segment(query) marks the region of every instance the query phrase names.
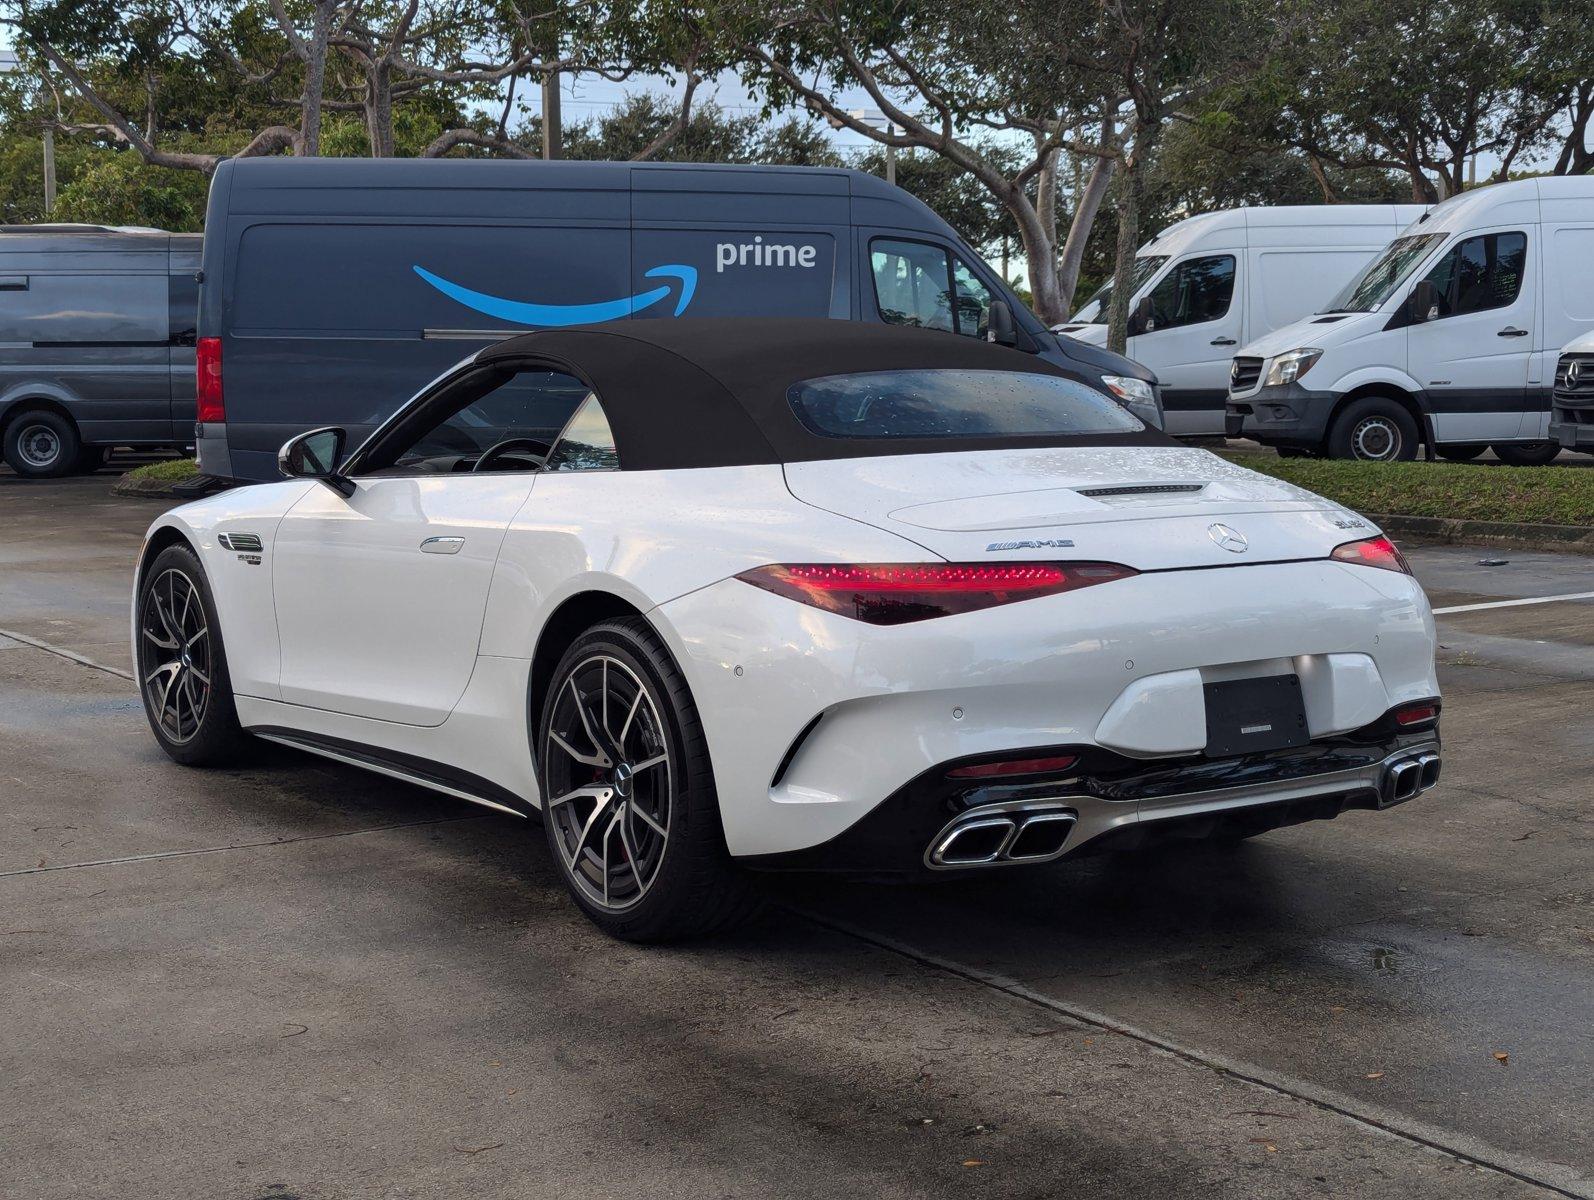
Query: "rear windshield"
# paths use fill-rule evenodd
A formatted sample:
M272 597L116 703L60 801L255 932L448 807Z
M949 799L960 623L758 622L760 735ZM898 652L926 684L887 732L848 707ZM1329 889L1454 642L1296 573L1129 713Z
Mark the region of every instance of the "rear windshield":
M797 417L809 431L824 437L869 439L994 438L1033 435L1103 435L1143 431L1146 426L1114 402L1085 385L1063 377L1017 372L947 369L885 371L831 376L805 381L790 388L787 397Z

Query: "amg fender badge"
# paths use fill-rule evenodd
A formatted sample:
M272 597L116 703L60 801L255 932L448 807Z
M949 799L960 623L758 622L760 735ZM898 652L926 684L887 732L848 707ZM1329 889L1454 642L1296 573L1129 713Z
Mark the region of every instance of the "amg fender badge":
M1072 548L1076 545L1072 539L1041 539L1004 542L994 542L987 545L986 552L995 552L1017 550L1056 548Z

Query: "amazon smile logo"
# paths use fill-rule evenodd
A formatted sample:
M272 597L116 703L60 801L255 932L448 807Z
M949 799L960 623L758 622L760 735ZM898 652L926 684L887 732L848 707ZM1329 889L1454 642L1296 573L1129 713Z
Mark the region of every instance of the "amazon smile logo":
M601 322L624 318L652 307L670 295L672 287L668 284L612 300L586 304L546 304L510 299L472 290L435 274L416 264L412 268L418 276L444 295L469 308L495 318L528 326L558 327ZM692 300L698 280L697 268L683 264L664 264L645 271L644 278L670 278L678 281L680 291L672 315L680 316Z

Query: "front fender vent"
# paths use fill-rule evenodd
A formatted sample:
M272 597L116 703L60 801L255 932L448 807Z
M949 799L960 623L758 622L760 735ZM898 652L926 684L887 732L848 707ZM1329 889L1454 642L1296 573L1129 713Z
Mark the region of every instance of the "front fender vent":
M218 543L225 549L238 552L249 553L261 553L263 546L262 540L259 535L251 533L222 533L217 536Z

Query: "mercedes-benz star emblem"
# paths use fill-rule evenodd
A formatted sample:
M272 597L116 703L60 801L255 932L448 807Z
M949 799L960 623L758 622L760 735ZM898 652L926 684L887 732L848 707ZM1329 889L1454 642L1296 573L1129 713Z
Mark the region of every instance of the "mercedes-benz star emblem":
M1582 361L1578 359L1571 359L1567 365L1566 380L1568 388L1574 388L1578 386L1581 373Z
M1218 546L1233 553L1244 553L1248 548L1248 541L1244 535L1226 524L1216 523L1209 527L1208 534Z

